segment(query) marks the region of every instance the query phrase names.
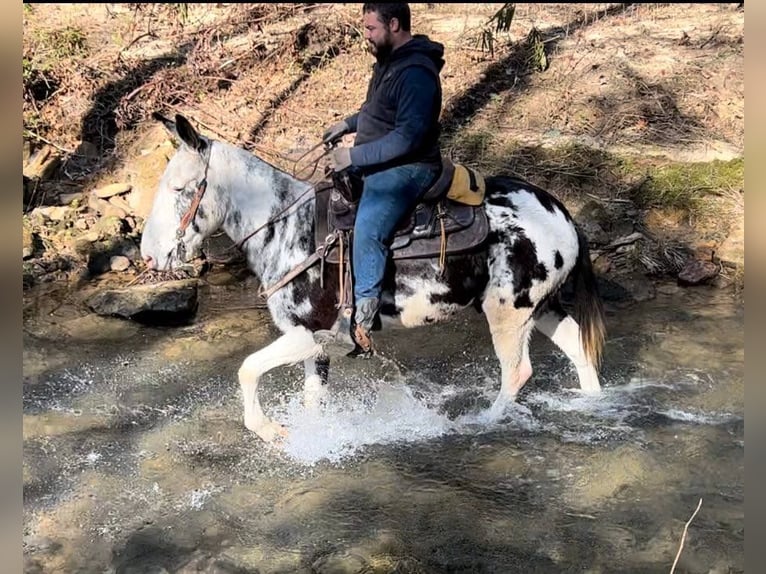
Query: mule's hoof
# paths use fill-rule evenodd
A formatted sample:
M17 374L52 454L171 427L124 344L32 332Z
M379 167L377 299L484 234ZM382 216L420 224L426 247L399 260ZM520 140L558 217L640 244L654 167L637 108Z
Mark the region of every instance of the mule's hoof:
M322 330L314 332L314 341L323 347L324 353L330 358L336 358L343 357L354 351L357 346L349 334L337 332L329 330Z
M289 432L286 427L274 421L270 420L269 421L260 425L246 425L248 429L257 434L265 443L278 443L283 441L289 436Z

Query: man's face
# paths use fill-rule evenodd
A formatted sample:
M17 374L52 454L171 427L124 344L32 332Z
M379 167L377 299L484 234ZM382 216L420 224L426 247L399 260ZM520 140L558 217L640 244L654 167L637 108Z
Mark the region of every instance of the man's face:
M364 36L368 43L371 51L379 60L389 55L392 50L393 44L391 30L379 18L377 12L368 12L363 15Z

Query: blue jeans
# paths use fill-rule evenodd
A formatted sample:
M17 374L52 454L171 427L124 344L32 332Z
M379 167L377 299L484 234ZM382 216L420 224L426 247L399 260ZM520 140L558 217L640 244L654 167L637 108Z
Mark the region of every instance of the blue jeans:
M354 228L353 249L354 293L356 301L368 298L380 298L385 270L390 247L396 228L405 215L409 214L438 175L438 169L421 164L409 164L392 168L369 175L365 177L363 191L359 204Z

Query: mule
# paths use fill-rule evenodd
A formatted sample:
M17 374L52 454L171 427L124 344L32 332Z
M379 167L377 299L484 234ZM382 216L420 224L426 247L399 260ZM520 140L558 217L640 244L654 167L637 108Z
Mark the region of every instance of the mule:
M337 266L312 265L296 274L294 270L315 252L315 196L310 183L296 178L242 148L199 134L186 118L177 114L174 121L154 114L177 139L179 146L163 172L141 239L141 254L149 269L173 270L200 255L203 241L221 228L233 241L241 243L249 268L265 287L276 284L293 271L294 278L270 294L267 303L273 322L282 334L276 340L245 358L238 372L244 408L244 425L265 441L279 440L288 431L264 413L258 397L259 379L275 367L303 362L305 373L303 399L306 406L316 406L325 392L329 359L312 335L317 330L330 328L336 318L339 277ZM587 240L562 204L553 195L521 180L498 175L486 177L486 194L482 205L490 225L486 241L478 248L466 253L447 255L440 271L436 258L390 260L380 310L380 328L423 326L445 321L467 306L474 305L486 318L501 371L500 388L488 414L496 419L533 374L528 349L533 327L548 336L574 364L583 393L600 393L598 370L605 338L604 314L589 256ZM560 302L560 291L570 277L574 288L574 316L567 313Z

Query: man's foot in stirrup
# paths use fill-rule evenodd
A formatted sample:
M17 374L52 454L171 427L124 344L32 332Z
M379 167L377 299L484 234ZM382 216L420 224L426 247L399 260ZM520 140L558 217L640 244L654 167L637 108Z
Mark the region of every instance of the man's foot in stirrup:
M355 317L354 336L358 349L356 354L368 358L372 356L374 352L372 341L370 334L374 320L378 310L379 302L379 298L364 298L359 301L357 305Z
M356 347L353 355L365 358L369 358L373 356L374 352L372 341L368 331L361 325L356 324L354 332L354 338L356 342Z
M338 318L330 330L319 330L314 333L314 338L315 342L323 346L324 353L331 358L336 358L345 356L354 351L357 346L351 336L351 319L353 311L351 307L346 307L340 312Z

